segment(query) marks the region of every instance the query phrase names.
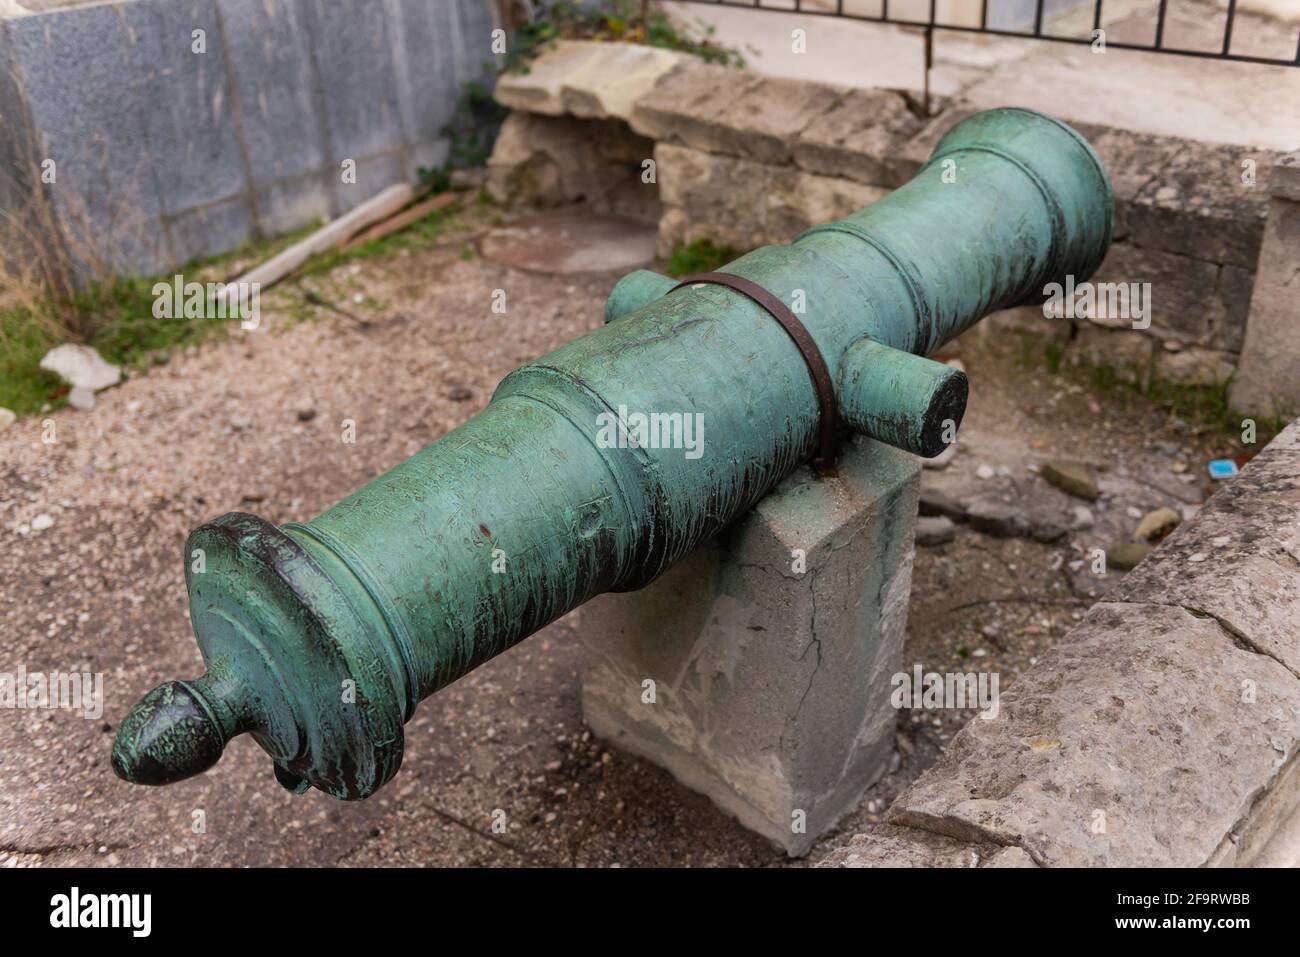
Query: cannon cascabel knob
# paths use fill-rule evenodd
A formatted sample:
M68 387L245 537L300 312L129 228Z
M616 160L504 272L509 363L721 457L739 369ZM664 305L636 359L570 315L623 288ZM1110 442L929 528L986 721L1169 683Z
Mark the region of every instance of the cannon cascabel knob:
M227 739L224 731L200 693L185 681L169 681L151 691L128 712L117 734L112 751L112 765L118 777L134 783L152 785L168 784L203 772L215 764L221 756Z

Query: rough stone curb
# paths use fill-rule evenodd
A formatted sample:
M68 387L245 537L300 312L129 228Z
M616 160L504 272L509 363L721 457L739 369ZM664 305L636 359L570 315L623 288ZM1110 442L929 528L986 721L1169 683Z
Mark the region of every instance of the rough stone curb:
M975 718L957 735L945 756L894 803L886 821L975 846L1018 847L1041 866L1246 866L1268 857L1270 840L1300 808L1300 775L1295 758L1300 740L1300 680L1297 676L1296 594L1300 586L1296 508L1300 500L1300 424L1293 424L1131 576L1115 600L1096 604L1082 623L1001 698L998 719ZM881 856L858 837L849 845L863 862ZM1189 561L1203 552L1216 557Z

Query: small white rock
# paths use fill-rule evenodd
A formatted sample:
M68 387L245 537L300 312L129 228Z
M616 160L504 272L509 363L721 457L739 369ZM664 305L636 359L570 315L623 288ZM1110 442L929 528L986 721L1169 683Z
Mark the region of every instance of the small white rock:
M1208 557L1207 553L1200 552L1192 554L1188 557L1188 561L1194 563L1198 563L1206 561Z
M97 391L116 385L121 381L121 368L105 361L93 347L79 344L65 344L55 348L45 355L39 364L41 368L54 373L72 386Z
M54 523L54 518L47 513L42 513L34 518L31 523L32 530L37 531L42 531L51 527Z
M987 464L980 464L976 470L976 477L982 480L989 480L995 477L996 473L995 469L991 466Z
M0 433L4 432L13 425L16 420L16 414L8 408L0 407Z

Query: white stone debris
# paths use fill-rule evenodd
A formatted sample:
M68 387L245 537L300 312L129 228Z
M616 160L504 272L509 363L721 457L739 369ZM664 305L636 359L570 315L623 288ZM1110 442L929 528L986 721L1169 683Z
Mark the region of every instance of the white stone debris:
M75 409L88 410L94 407L96 392L117 385L121 380L121 369L103 359L94 348L80 344L64 344L48 352L39 364L41 368L54 373L73 387L68 401Z

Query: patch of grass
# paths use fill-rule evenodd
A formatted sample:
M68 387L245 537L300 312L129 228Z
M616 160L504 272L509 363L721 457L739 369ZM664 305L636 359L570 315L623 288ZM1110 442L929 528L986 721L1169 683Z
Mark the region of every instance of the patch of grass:
M1255 423L1257 447L1261 447L1278 434L1289 423L1286 418L1246 416L1230 407L1229 398L1231 380L1206 386L1195 386L1154 378L1144 391L1130 384L1129 388L1143 392L1147 398L1180 419L1213 430L1221 430L1240 440L1245 418L1252 418Z
M159 354L203 341L224 327L223 320L158 318L154 316L153 279L122 279L95 285L76 294L66 307L71 309L79 327L89 329L89 334L81 337L108 361L129 368L146 366ZM59 378L38 368L45 353L68 339L47 323L40 320L28 307L0 308L0 343L4 344L0 358L0 403L21 416L61 404L69 389Z
M708 239L698 239L688 244L680 244L672 251L666 267L667 273L674 277L688 276L694 274L712 271L730 262L739 255L738 251L728 246L718 246Z
M1064 346L1058 341L1052 341L1047 343L1044 349L1044 357L1049 371L1054 374L1059 373L1064 356Z
M81 341L95 348L108 361L128 369L144 369L167 354L225 335L229 321L215 318L158 318L153 315L155 283L173 278L169 276L101 280L56 301L47 295L0 307L0 405L21 416L63 405L69 388L58 377L39 368L40 361L49 350L68 341ZM293 279L322 274L350 261L388 257L402 250L427 248L441 241L453 209L436 211L402 231L343 252L334 251L312 258ZM189 282L227 281L250 266L266 260L317 230L317 223L271 240L251 240L232 252L191 262L177 271ZM316 314L292 293L292 280L262 293L286 292L285 310L287 318L301 320Z
M1124 369L1112 364L1083 362L1078 365L1078 371L1092 390L1138 396L1172 416L1186 422L1199 431L1221 433L1239 444L1246 416L1230 407L1229 400L1231 380L1202 386L1179 383L1148 374L1149 370ZM1066 346L1058 341L1043 342L1041 338L1028 334L1021 334L1020 364L1026 367L1043 366L1053 375L1060 374L1067 368L1064 362ZM1288 419L1254 416L1257 441L1255 448L1262 447L1288 424Z
M531 61L550 43L559 39L586 39L638 43L691 54L713 63L742 67L745 61L738 53L723 46L714 39L715 28L701 23L694 34L682 30L664 13L636 0L610 0L597 4L580 4L567 0L558 0L521 25L514 38L504 66L506 72L527 72Z
M301 267L297 274L298 278L318 275L331 271L341 265L352 261L387 257L403 250L415 250L428 248L437 244L443 239L449 221L457 210L453 207L435 211L398 232L362 244L346 251L332 250L314 257Z
M19 307L0 309L0 407L9 408L20 416L37 411L46 403L56 403L67 390L58 377L39 369L39 362L46 352L58 342L27 309Z

